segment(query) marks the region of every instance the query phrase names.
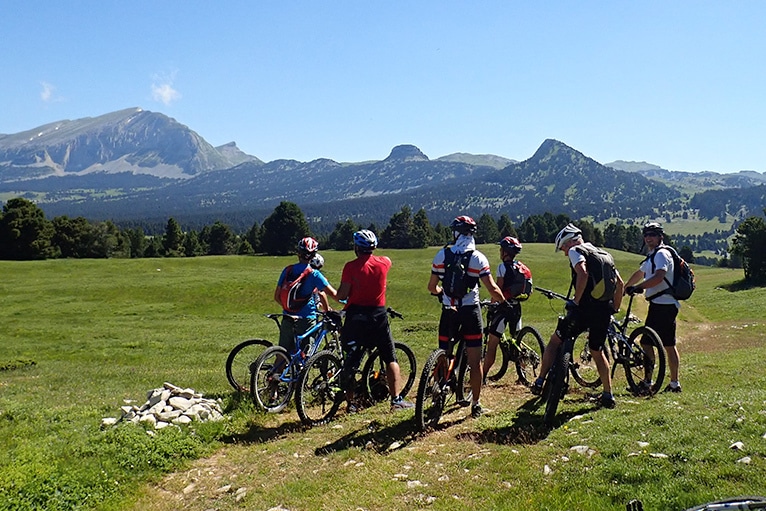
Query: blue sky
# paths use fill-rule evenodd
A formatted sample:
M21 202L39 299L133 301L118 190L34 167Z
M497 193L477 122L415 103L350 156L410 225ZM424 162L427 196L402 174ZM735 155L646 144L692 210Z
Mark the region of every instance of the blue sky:
M555 138L605 164L614 160L645 161L673 170L730 172L741 170L766 171L766 38L763 34L766 1L579 1L523 2L519 1L257 2L82 1L62 2L9 0L0 19L3 48L0 65L0 133L16 133L54 121L96 116L134 106L163 113L190 127L215 146L234 141L244 151L266 161L287 158L305 161L324 157L343 162L384 159L397 144L414 144L432 159L455 152L494 154L519 160L528 159L546 138Z

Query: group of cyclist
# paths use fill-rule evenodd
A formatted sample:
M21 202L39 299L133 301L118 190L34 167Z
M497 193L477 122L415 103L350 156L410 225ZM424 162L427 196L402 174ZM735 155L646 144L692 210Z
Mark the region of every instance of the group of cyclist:
M300 240L297 247L299 263L286 267L279 277L274 295L275 301L283 306L281 291L283 283L293 275L299 275L309 266L313 268L302 285L311 295L305 305L296 312L283 311L285 320L281 323L280 344L290 352L295 350L295 335L306 331L315 324L319 307L329 310L328 296L344 306L345 318L341 331L341 345L345 355L342 375L354 375L366 349L377 347L381 358L387 366L386 376L391 400L391 410L411 409L413 404L403 399L399 392L402 387L400 369L395 355L394 342L390 330L386 305L387 276L392 264L390 258L372 254L379 244L376 235L370 230L360 230L353 234L355 259L346 263L342 271L340 288L336 289L331 286L320 270L324 261L318 253L319 244L314 238L307 237ZM348 405L347 411L353 413L358 410L351 378L341 382Z
M493 365L498 344L506 327L515 332L521 327L521 302L529 297L531 283L524 284L524 275L529 276L528 268L516 259L523 247L516 238L509 236L499 241L501 262L494 278L487 257L475 247L476 222L470 216L457 216L451 224L453 242L439 250L432 261L428 290L440 300L442 308L438 329L438 346L446 350L451 340L461 337L466 344L472 396L470 415L477 418L487 411L479 401L485 375ZM613 296L606 300L593 298L594 281L589 276L588 260L582 252L596 248L583 239L582 231L570 222L555 237L555 250L563 252L569 259L574 293L544 352L538 379L531 384L531 392L539 395L561 341L589 330L588 343L603 385L601 405L608 408L615 407L608 360L603 352L611 316L619 309L623 294L634 294L646 291L650 304L646 324L659 334L668 356L672 380L665 391L681 392L678 376L679 357L676 347L676 317L680 304L666 291L673 277L673 260L666 251L661 250L664 232L660 224L652 222L644 225L643 234L649 254L625 283L615 268L616 282ZM305 288L312 290L312 296L298 312L285 313L280 332L280 345L291 351L295 349L295 334L304 332L316 323L318 309L330 310L327 296L344 305L345 318L341 333L341 344L345 354L343 374L354 375L366 348L378 348L385 363L392 411L413 408L399 393L402 384L386 310L387 276L392 264L388 257L373 255L379 241L371 230L360 230L353 234L355 259L344 264L339 289L334 289L320 271L323 261L317 241L307 236L298 242L298 263L285 268L279 278L274 299L281 304L280 289L290 273L300 273L310 265L314 270L307 277ZM464 256L467 291L458 298L445 292L444 283L448 260ZM480 282L487 289L493 302L503 302L501 310L490 323L486 353L482 359L484 326L480 305L479 290ZM357 411L352 381L344 381L343 386L349 413ZM651 387L651 368L648 364L643 386Z

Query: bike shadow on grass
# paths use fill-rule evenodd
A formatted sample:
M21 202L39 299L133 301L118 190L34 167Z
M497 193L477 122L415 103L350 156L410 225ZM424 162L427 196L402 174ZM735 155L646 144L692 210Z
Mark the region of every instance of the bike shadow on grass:
M413 416L390 425L386 425L378 420L372 420L332 442L315 449L315 456L325 456L351 448L360 448L372 451L382 455L388 454L406 447L416 439L415 430L415 420Z
M567 397L567 404L575 403L577 407L573 409L569 406L564 410L557 413L554 423L548 427L543 421L544 401L538 397L532 397L517 408L510 424L480 431L462 433L458 435L458 439L466 439L481 443L493 443L501 445L533 445L547 438L552 431L570 421L575 417L596 411L600 408L594 401L594 396L588 394Z

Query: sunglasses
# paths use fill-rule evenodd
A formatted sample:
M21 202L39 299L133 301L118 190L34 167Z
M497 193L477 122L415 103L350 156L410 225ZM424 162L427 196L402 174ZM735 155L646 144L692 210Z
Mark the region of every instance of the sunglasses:
M660 235L659 233L655 232L648 232L643 234L644 237L659 237Z

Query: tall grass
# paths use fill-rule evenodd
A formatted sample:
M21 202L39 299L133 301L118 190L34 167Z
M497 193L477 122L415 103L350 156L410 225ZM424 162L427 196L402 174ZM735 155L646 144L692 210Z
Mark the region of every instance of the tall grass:
M182 259L2 262L0 353L0 509L170 509L181 507L164 500L168 492L181 498L186 509L266 509L280 504L289 509L406 509L429 506L435 509L623 509L627 499L641 497L647 510L682 509L717 496L761 492L766 475L766 394L763 369L765 290L726 291L742 274L728 269L696 268L699 288L679 317L684 393L643 400L619 393L617 410L596 410L588 393L576 388L561 406L562 425L549 433L539 428L540 416L528 394L508 377L484 393L493 413L477 421L465 420L465 410L445 416L445 428L424 436L414 436L410 413L391 415L381 406L321 428L303 431L292 410L276 416L262 415L232 393L222 369L228 352L238 341L255 336L276 340L276 326L262 315L279 309L272 296L278 272L292 257L229 257ZM192 432L168 428L153 436L126 424L101 430L101 417L118 416L125 401L144 402L147 391L166 381L224 399L229 414L226 422L199 426ZM388 302L406 317L392 323L393 334L414 347L420 364L435 346L439 307L426 290L433 249L383 252L395 261L389 280ZM566 292L569 280L566 259L550 245L526 244L521 258L532 268L536 285ZM535 325L547 339L562 307L535 295L524 304L524 323ZM327 278L337 286L342 265L351 253L325 251ZM192 460L214 454L215 463L203 470L196 468L195 492L186 493ZM618 253L616 261L625 278L637 267L641 256ZM227 483L250 489L244 498L216 490ZM177 473L163 481L161 492L151 485L172 470ZM481 247L496 266L496 246ZM745 452L728 449L735 440L745 443ZM645 304L639 299L637 314L645 315ZM584 454L569 449L586 444ZM747 454L751 464L736 462Z

